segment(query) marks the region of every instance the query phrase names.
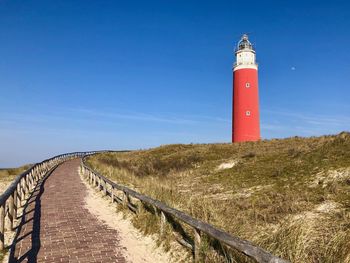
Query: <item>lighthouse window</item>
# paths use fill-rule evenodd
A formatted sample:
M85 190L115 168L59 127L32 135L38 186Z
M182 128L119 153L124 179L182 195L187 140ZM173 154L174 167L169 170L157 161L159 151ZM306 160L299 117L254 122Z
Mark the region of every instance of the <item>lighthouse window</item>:
M246 111L246 116L250 116L251 114L251 112L250 111Z
M246 84L246 88L250 88L250 83L248 81Z

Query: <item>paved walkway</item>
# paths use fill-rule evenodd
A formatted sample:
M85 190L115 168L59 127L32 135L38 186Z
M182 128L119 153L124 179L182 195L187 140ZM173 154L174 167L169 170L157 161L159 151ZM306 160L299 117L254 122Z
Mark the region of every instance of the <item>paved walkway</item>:
M87 190L78 173L78 169L80 160L76 159L62 164L37 186L24 211L25 215L18 229L13 249L11 250L9 262L125 262L121 252L124 248L120 246L118 239L118 232L102 223L85 208L84 203L84 198L87 194Z

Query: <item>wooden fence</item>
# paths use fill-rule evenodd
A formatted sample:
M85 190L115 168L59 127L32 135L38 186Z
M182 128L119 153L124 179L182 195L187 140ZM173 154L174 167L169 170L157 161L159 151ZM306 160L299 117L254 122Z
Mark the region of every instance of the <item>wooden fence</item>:
M3 194L0 195L0 250L2 251L5 246L4 242L5 238L5 221L8 220L10 230L14 230L14 222L17 217L18 208L21 207L26 199L30 194L35 187L38 181L42 179L46 174L50 172L63 162L71 159L85 156L97 152L77 152L73 153L70 153L59 155L43 161L34 165L26 171L16 177L15 179Z
M185 213L176 209L172 208L161 202L139 193L126 187L113 182L92 169L88 166L83 157L81 164L81 172L89 183L100 191L102 190L105 195L110 197L112 202L117 202L128 208L136 214L142 210L153 211L154 214L160 216L160 228L162 233L168 223L171 227L175 238L180 244L192 250L195 262L203 262L203 256L201 250L201 245L203 234L220 244L221 249L223 247L237 251L260 263L286 263L289 261L276 257L265 250L252 244L251 242L232 236L226 232L200 220L196 219ZM179 222L184 223L192 229L192 235L188 234ZM131 197L137 201L132 203ZM219 253L220 251L216 249Z

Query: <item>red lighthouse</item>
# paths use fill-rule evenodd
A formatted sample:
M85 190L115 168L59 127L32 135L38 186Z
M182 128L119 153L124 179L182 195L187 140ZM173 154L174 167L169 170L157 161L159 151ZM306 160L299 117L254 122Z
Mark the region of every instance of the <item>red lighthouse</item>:
M260 139L259 101L258 94L258 76L256 58L255 52L252 45L248 39L248 35L244 34L238 44L235 52L236 62L233 67L233 101L232 142L256 141Z

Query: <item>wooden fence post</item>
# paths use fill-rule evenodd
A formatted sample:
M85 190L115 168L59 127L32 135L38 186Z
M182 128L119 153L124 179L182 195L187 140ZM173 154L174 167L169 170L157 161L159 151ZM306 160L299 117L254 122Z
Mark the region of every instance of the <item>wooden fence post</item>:
M202 262L203 260L201 250L201 234L200 230L194 229L194 261L197 263Z
M114 202L114 188L112 184L111 189L111 200L113 204Z
M137 213L139 213L139 214L143 212L144 210L144 205L142 201L140 199L137 205Z
M160 233L161 237L163 237L165 233L165 231L167 220L165 213L162 211L160 211Z
M32 187L32 189L34 189L36 185L36 180L35 180L33 172L31 172L30 175Z
M107 182L103 180L103 192L106 197L107 194Z
M17 218L17 208L18 210L17 204L17 200L18 202L17 197L17 189L15 189L13 195L14 205L13 220L16 220Z
M20 182L21 186L20 184L21 193L20 191L21 197L20 196L21 201L21 205L22 207L23 201L25 198L25 191L23 185L23 180L21 180Z
M21 206L21 188L20 181L17 185L17 197L16 195L17 199L16 204L17 204L17 208Z
M41 172L40 165L38 165L37 169L37 173L40 180L41 178Z
M28 191L28 193L30 193L32 189L32 184L33 186L30 175L28 173L27 177Z
M24 198L25 198L28 192L29 188L27 182L27 176L25 176L23 177L24 191Z
M36 181L33 173L32 170L30 174L32 184L32 188L34 189L36 185Z
M124 191L123 192L123 198L122 202L123 200L123 205L126 209L127 206L128 208L129 198L128 194Z
M9 198L9 216L10 226L10 230L14 229L13 228L14 218L14 193L12 193Z
M28 188L30 192L32 188L33 183L32 185L32 182L31 177L29 172L27 175L28 184Z
M1 251L4 250L4 239L5 231L4 233L5 217L5 204L4 204L0 206L0 249Z
M36 181L33 173L32 171L30 174L32 185L32 189L34 190L36 185Z
M102 190L100 189L101 185L101 179L102 178L98 177L98 183L97 188L98 186L98 191Z
M89 181L90 185L93 185L93 174L89 171L88 170Z
M32 169L32 171L33 177L35 182L38 182L38 177L35 171L35 169Z
M155 216L159 216L158 210L157 207L153 206L152 205L154 212Z

